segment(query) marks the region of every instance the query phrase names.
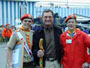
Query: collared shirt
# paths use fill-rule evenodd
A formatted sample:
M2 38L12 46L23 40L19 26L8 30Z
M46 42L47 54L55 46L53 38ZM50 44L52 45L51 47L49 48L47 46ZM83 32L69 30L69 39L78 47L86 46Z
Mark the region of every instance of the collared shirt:
M13 33L9 41L7 46L12 49L13 49L16 44L17 41L19 41L19 38L16 33ZM32 31L28 32L27 32L20 30L18 31L21 33L25 40L26 40L26 34L29 34L30 44L31 42L31 48L32 46L32 35L33 35ZM31 60L29 57L28 53L25 51L25 48L24 51L24 55L23 62L30 62ZM22 45L22 44L21 43L21 45Z
M72 32L74 37L76 35L76 30L80 30L81 29L77 28L73 30L75 31ZM71 38L74 38L70 36L72 35L69 35L72 33L70 32L72 31L67 30L67 36L71 37Z
M55 42L54 36L54 32L53 27L47 28L45 26L44 30L45 34L46 46L46 57L49 58L56 58L56 54L55 56L56 53Z
M67 35L71 37L72 38L76 33L76 29L74 29L72 33L70 30L67 30Z

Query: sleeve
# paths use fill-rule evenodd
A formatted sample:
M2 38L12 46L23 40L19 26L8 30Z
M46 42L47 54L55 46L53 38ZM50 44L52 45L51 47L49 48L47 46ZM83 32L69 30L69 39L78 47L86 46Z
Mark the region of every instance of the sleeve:
M60 44L62 47L63 49L63 43L62 36L61 34L59 38ZM63 64L63 56L60 62L60 64Z
M39 64L38 61L39 61L39 57L37 55L38 49L39 51L39 45L38 47L39 43L37 36L38 36L37 32L36 31L33 35L33 41L32 50L34 58L34 62L35 64Z
M7 47L11 48L12 50L15 45L17 40L15 33L13 33L10 38L9 43L8 41Z
M89 34L84 34L83 39L84 37L84 45L89 48L90 48L90 39L88 35Z
M87 55L86 61L90 64L90 55Z
M60 42L64 42L62 40L62 35L60 35L59 40L61 45L63 46L64 45Z
M37 51L39 50L38 44L39 46L39 42L35 33L33 36L33 45L32 47L33 55L37 56L35 55L37 55Z
M5 27L2 32L2 36L4 39L5 35Z
M83 38L84 36L84 44L87 49L87 46L90 51L90 39L88 35L89 34L84 34ZM86 61L89 63L90 63L90 54L87 54L90 52L87 51Z

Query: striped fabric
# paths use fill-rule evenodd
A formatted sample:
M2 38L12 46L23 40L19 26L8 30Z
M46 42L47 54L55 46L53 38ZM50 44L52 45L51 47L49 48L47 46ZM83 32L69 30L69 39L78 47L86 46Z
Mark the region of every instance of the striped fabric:
M82 7L77 7L79 8L75 7L74 8L70 7L69 8L63 7L39 7L35 6L35 2L28 1L26 5L24 1L10 1L0 0L0 25L3 25L1 24L5 25L7 23L11 25L9 26L16 25L14 26L18 25L18 22L15 21L18 19L20 19L22 11L24 13L29 13L30 14L35 18L42 15L43 10L48 9L54 10L53 11L54 13L58 13L59 16L64 17L74 13L75 14L80 14L81 15L90 17L90 8L89 8L86 6L82 5ZM25 10L21 9L21 6L26 7L25 9L27 10Z
M26 36L26 41L28 45L29 49L31 49L30 39L29 38L29 34L27 32L30 32L30 29L27 30L27 31L24 29L25 28L21 26L20 29L27 33Z
M5 0L0 0L0 25L2 25L2 24L5 25L5 24L10 24L10 26L15 25L16 26L18 25L18 22L17 21L18 19L20 19L21 16L21 13L28 13L31 14L32 16L34 16L34 9L33 8L34 8L34 2L28 2L26 6L24 1L5 1ZM23 6L25 8L25 10L24 9L21 9L21 6ZM26 7L26 8L25 8ZM23 11L24 10L24 11ZM25 11L25 12L24 12Z
M29 38L29 34L27 34L26 37L26 39L29 49L31 49L30 39Z

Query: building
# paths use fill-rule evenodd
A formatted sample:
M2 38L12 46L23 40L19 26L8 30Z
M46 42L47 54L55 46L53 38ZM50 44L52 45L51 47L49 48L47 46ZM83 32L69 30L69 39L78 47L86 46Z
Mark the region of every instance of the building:
M62 17L68 16L70 14L80 14L81 15L90 17L90 8L80 7L75 6L77 7L70 7L67 5L66 7L58 5L54 5L53 3L50 3L49 6L45 6L41 5L37 6L36 3L37 2L41 0L26 0L28 1L24 0L0 0L0 11L1 9L0 14L0 26L1 24L5 25L7 23L11 25L9 26L15 25L16 26L18 24L17 19L18 21L23 14L28 13L33 14L31 15L35 18L42 15L43 10L48 9L54 10L53 11L54 13L58 13L59 16Z

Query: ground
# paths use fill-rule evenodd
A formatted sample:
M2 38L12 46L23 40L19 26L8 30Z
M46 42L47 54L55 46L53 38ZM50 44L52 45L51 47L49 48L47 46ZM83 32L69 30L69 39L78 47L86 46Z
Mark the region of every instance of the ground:
M7 50L6 43L0 43L0 68L6 68L6 56L7 58L6 54Z

